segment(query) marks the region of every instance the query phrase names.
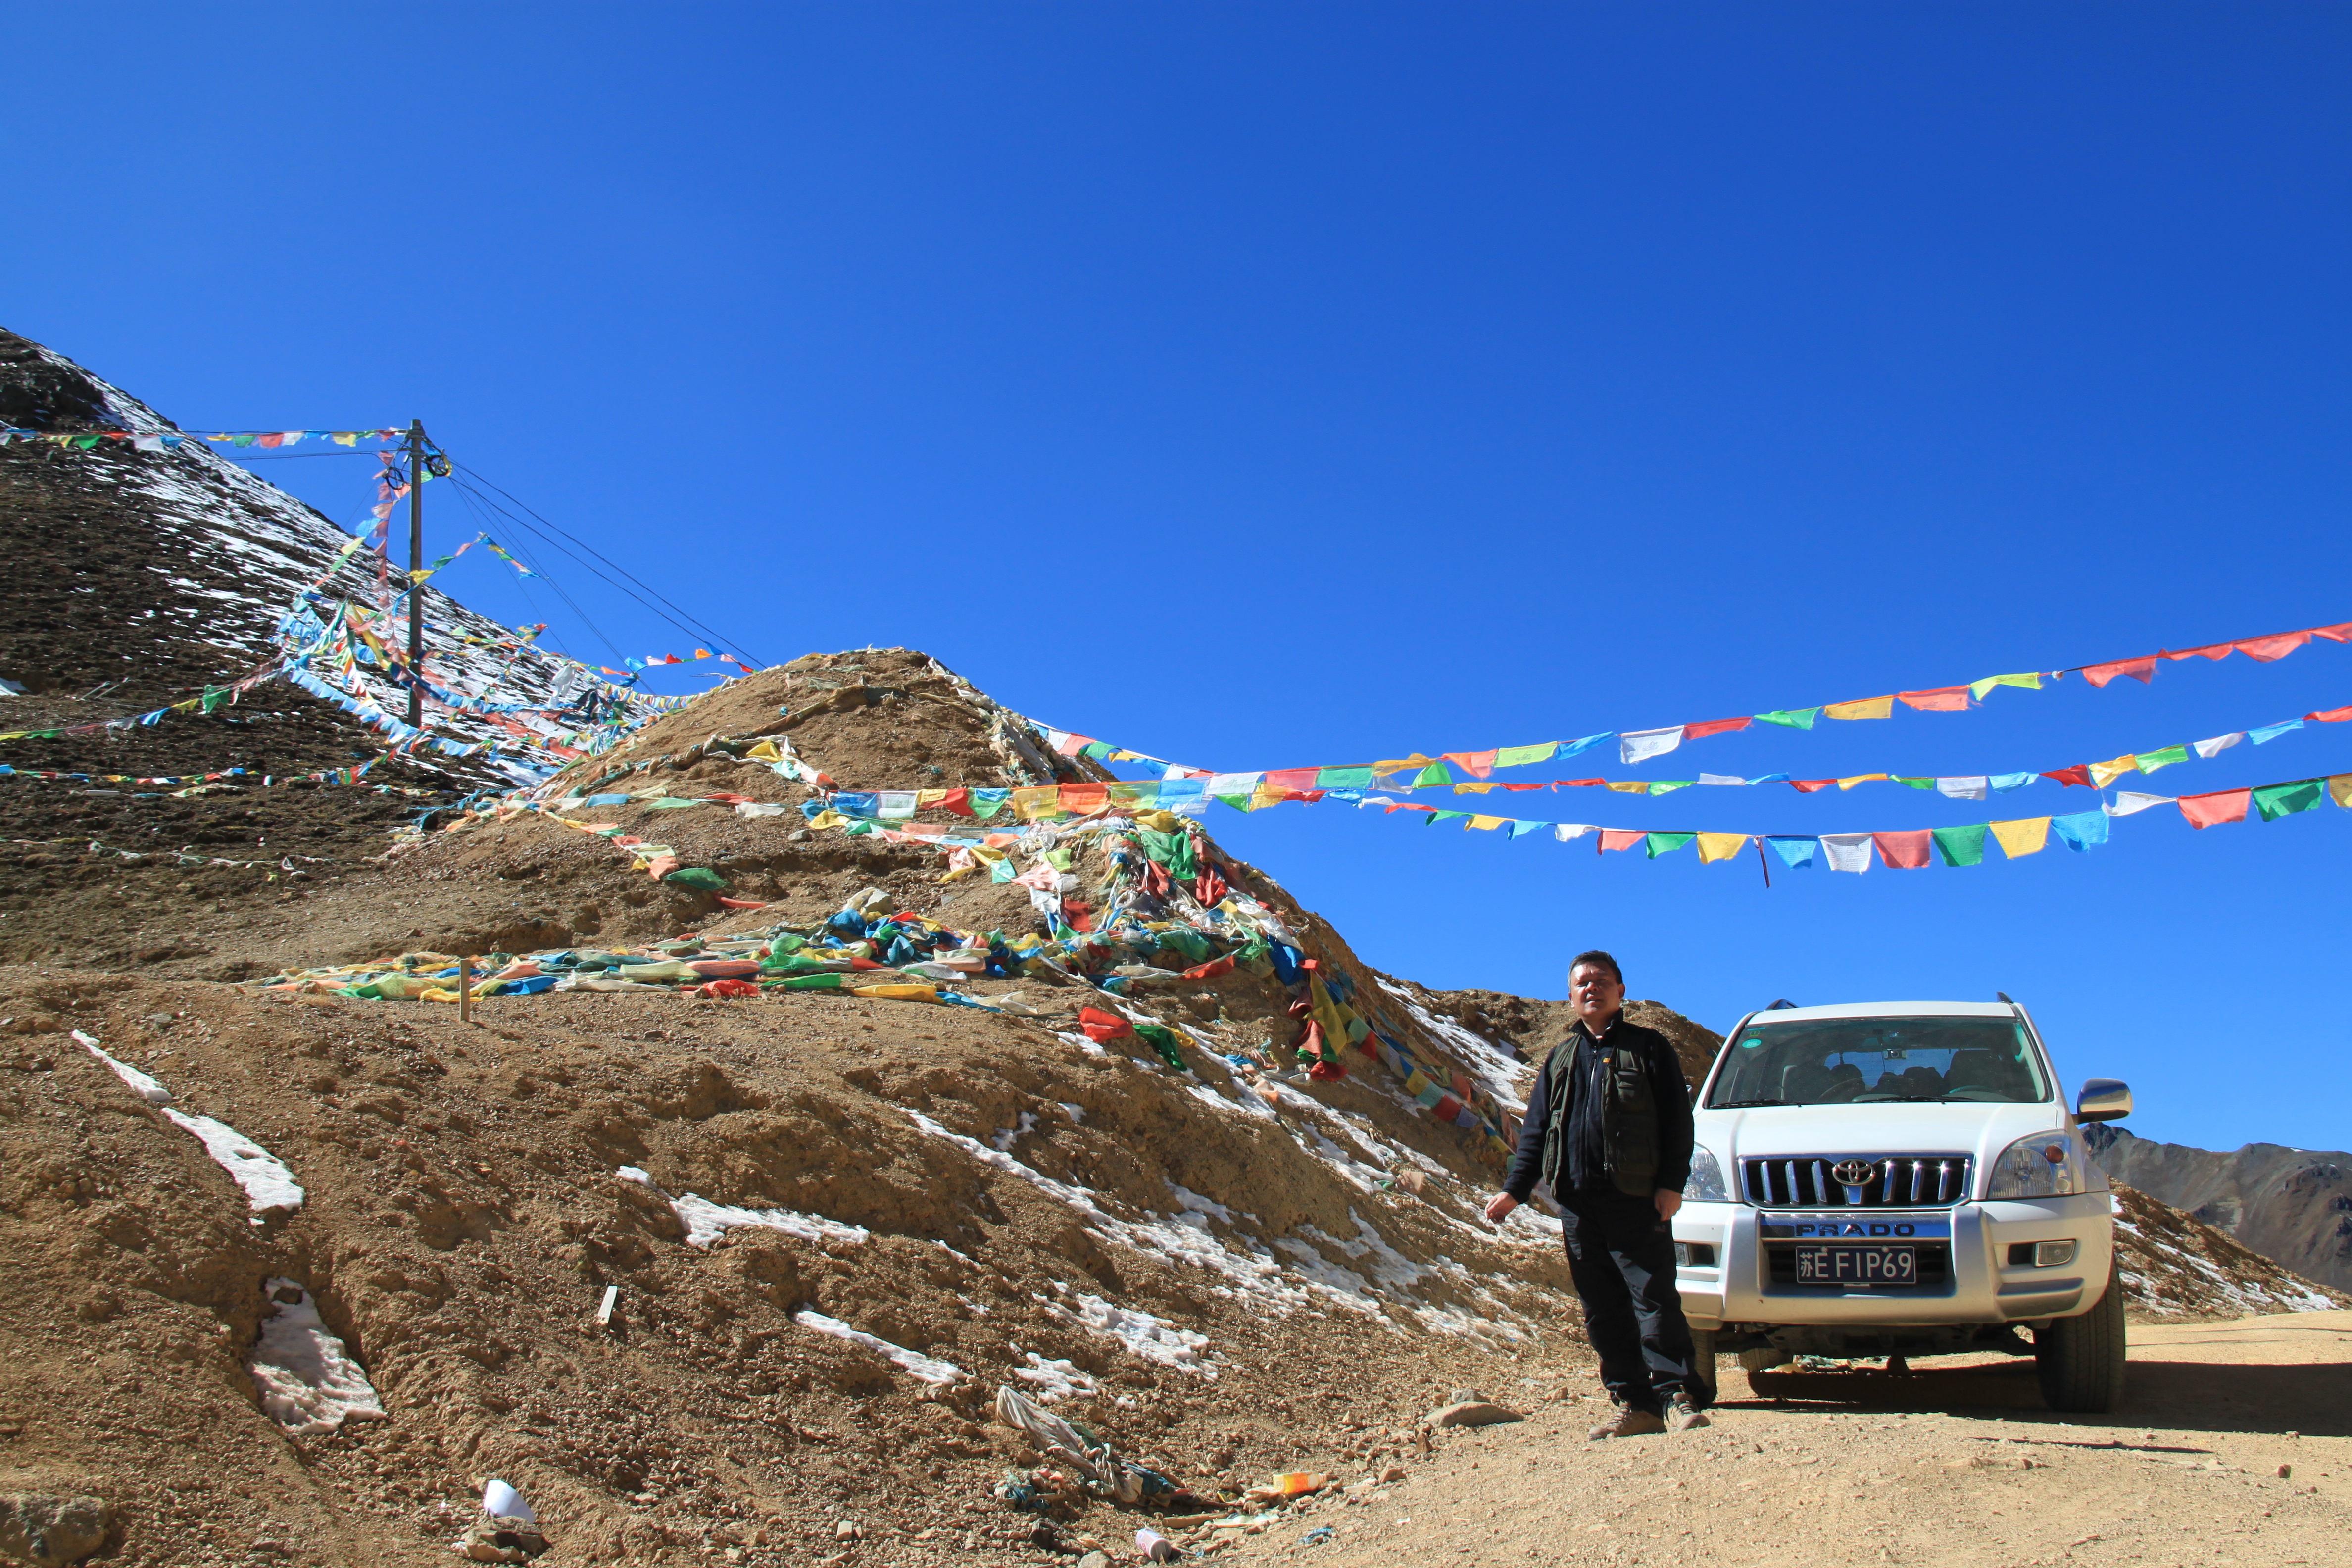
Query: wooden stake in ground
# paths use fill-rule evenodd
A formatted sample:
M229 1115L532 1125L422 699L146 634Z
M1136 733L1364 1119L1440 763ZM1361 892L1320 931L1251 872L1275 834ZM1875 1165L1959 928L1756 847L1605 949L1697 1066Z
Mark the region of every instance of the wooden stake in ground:
M471 1024L471 1000L470 988L474 959L470 956L461 957L459 982L459 1004L461 1023Z

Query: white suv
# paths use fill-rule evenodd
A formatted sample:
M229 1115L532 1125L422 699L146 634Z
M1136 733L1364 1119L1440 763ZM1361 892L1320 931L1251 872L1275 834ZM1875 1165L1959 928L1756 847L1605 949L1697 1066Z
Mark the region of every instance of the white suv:
M1730 1033L1695 1103L1696 1146L1684 1206L1674 1219L1679 1294L1697 1342L1699 1372L1711 1382L1717 1352L1736 1352L1751 1371L1802 1355L1913 1357L1991 1351L2034 1355L2046 1403L2058 1411L2106 1412L2121 1396L2126 1348L2123 1301L2114 1258L2112 1194L2076 1128L2129 1114L2130 1090L2116 1080L2087 1079L2076 1111L2068 1113L2046 1050L2026 1010L2003 995L1997 1004L1917 1001L1800 1008L1783 1002L1743 1018Z

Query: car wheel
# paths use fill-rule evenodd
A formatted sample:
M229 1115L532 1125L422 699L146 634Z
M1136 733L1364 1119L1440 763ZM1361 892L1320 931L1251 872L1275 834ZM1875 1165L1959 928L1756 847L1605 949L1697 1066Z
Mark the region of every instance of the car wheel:
M2112 1412L2122 1398L2126 1360L2126 1327L2124 1315L2124 1295L2117 1270L2111 1267L2110 1279L2097 1305L2084 1314L2053 1321L2048 1328L2035 1332L2034 1351L2038 1378L2045 1402L2053 1411L2074 1413Z

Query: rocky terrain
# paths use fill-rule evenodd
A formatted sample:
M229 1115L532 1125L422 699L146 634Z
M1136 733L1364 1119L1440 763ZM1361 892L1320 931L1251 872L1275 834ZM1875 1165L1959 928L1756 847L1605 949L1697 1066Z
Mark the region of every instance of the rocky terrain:
M2118 1125L2093 1127L2087 1135L2099 1163L2111 1177L2221 1229L2242 1246L2315 1281L2352 1291L2352 1153L2298 1150L2256 1142L2228 1153L2141 1139Z
M897 649L808 656L726 686L592 758L535 752L536 797L452 809L494 780L452 759L417 763L397 794L329 781L211 791L0 776L18 854L0 869L0 1556L181 1565L444 1563L496 1479L535 1508L545 1563L1059 1563L1155 1529L1192 1549L1268 1550L1277 1538L1215 1524L1264 1512L1248 1490L1286 1471L1328 1478L1361 1499L1485 1449L1417 1423L1470 1389L1524 1405L1591 1384L1554 1223L1526 1208L1499 1228L1479 1217L1533 1062L1560 1028L1565 1003L1425 988L1372 967L1277 881L1179 819L1151 829L1198 880L1143 859L1144 824L971 823L950 792L1101 777L926 654ZM381 746L346 715L277 682L210 716L0 745L16 769L184 775L240 744L272 770ZM125 595L209 502L141 500L136 454L17 444L0 449L0 525L52 552L55 519L110 511ZM2139 1315L2195 1319L2336 1303L2199 1221L2125 1193L2126 1279ZM47 727L119 697L130 712L236 671L155 616L156 665L106 696L74 696L118 630L67 614L62 597L0 646L14 670L70 673L20 698ZM722 984L851 909L875 942L856 991ZM128 400L43 351L6 339L16 382L101 391L9 405L6 422L124 420ZM813 814L815 773L844 788L933 789L942 796L884 830ZM258 608L339 546L324 521L284 532L285 571L205 580ZM487 995L462 1019L440 973L476 954L528 993ZM1001 1418L1000 1387L1081 1428L1082 1455ZM929 840L998 836L1032 881L1002 881ZM1719 1041L1657 1001L1639 1004L1697 1076ZM478 692L549 701L561 671L479 667ZM692 991L572 956L716 965ZM885 930L955 936L905 952ZM976 1006L936 1001L935 968ZM1297 1048L1328 1018L1325 1057Z

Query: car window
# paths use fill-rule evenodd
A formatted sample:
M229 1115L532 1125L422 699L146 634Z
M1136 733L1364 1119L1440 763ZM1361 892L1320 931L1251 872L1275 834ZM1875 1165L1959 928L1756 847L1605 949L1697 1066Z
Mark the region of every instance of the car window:
M2012 1018L1885 1017L1749 1023L1730 1048L1707 1100L1709 1108L1759 1104L1882 1103L1894 1101L2036 1102L2050 1097L2042 1068L2021 1023Z

